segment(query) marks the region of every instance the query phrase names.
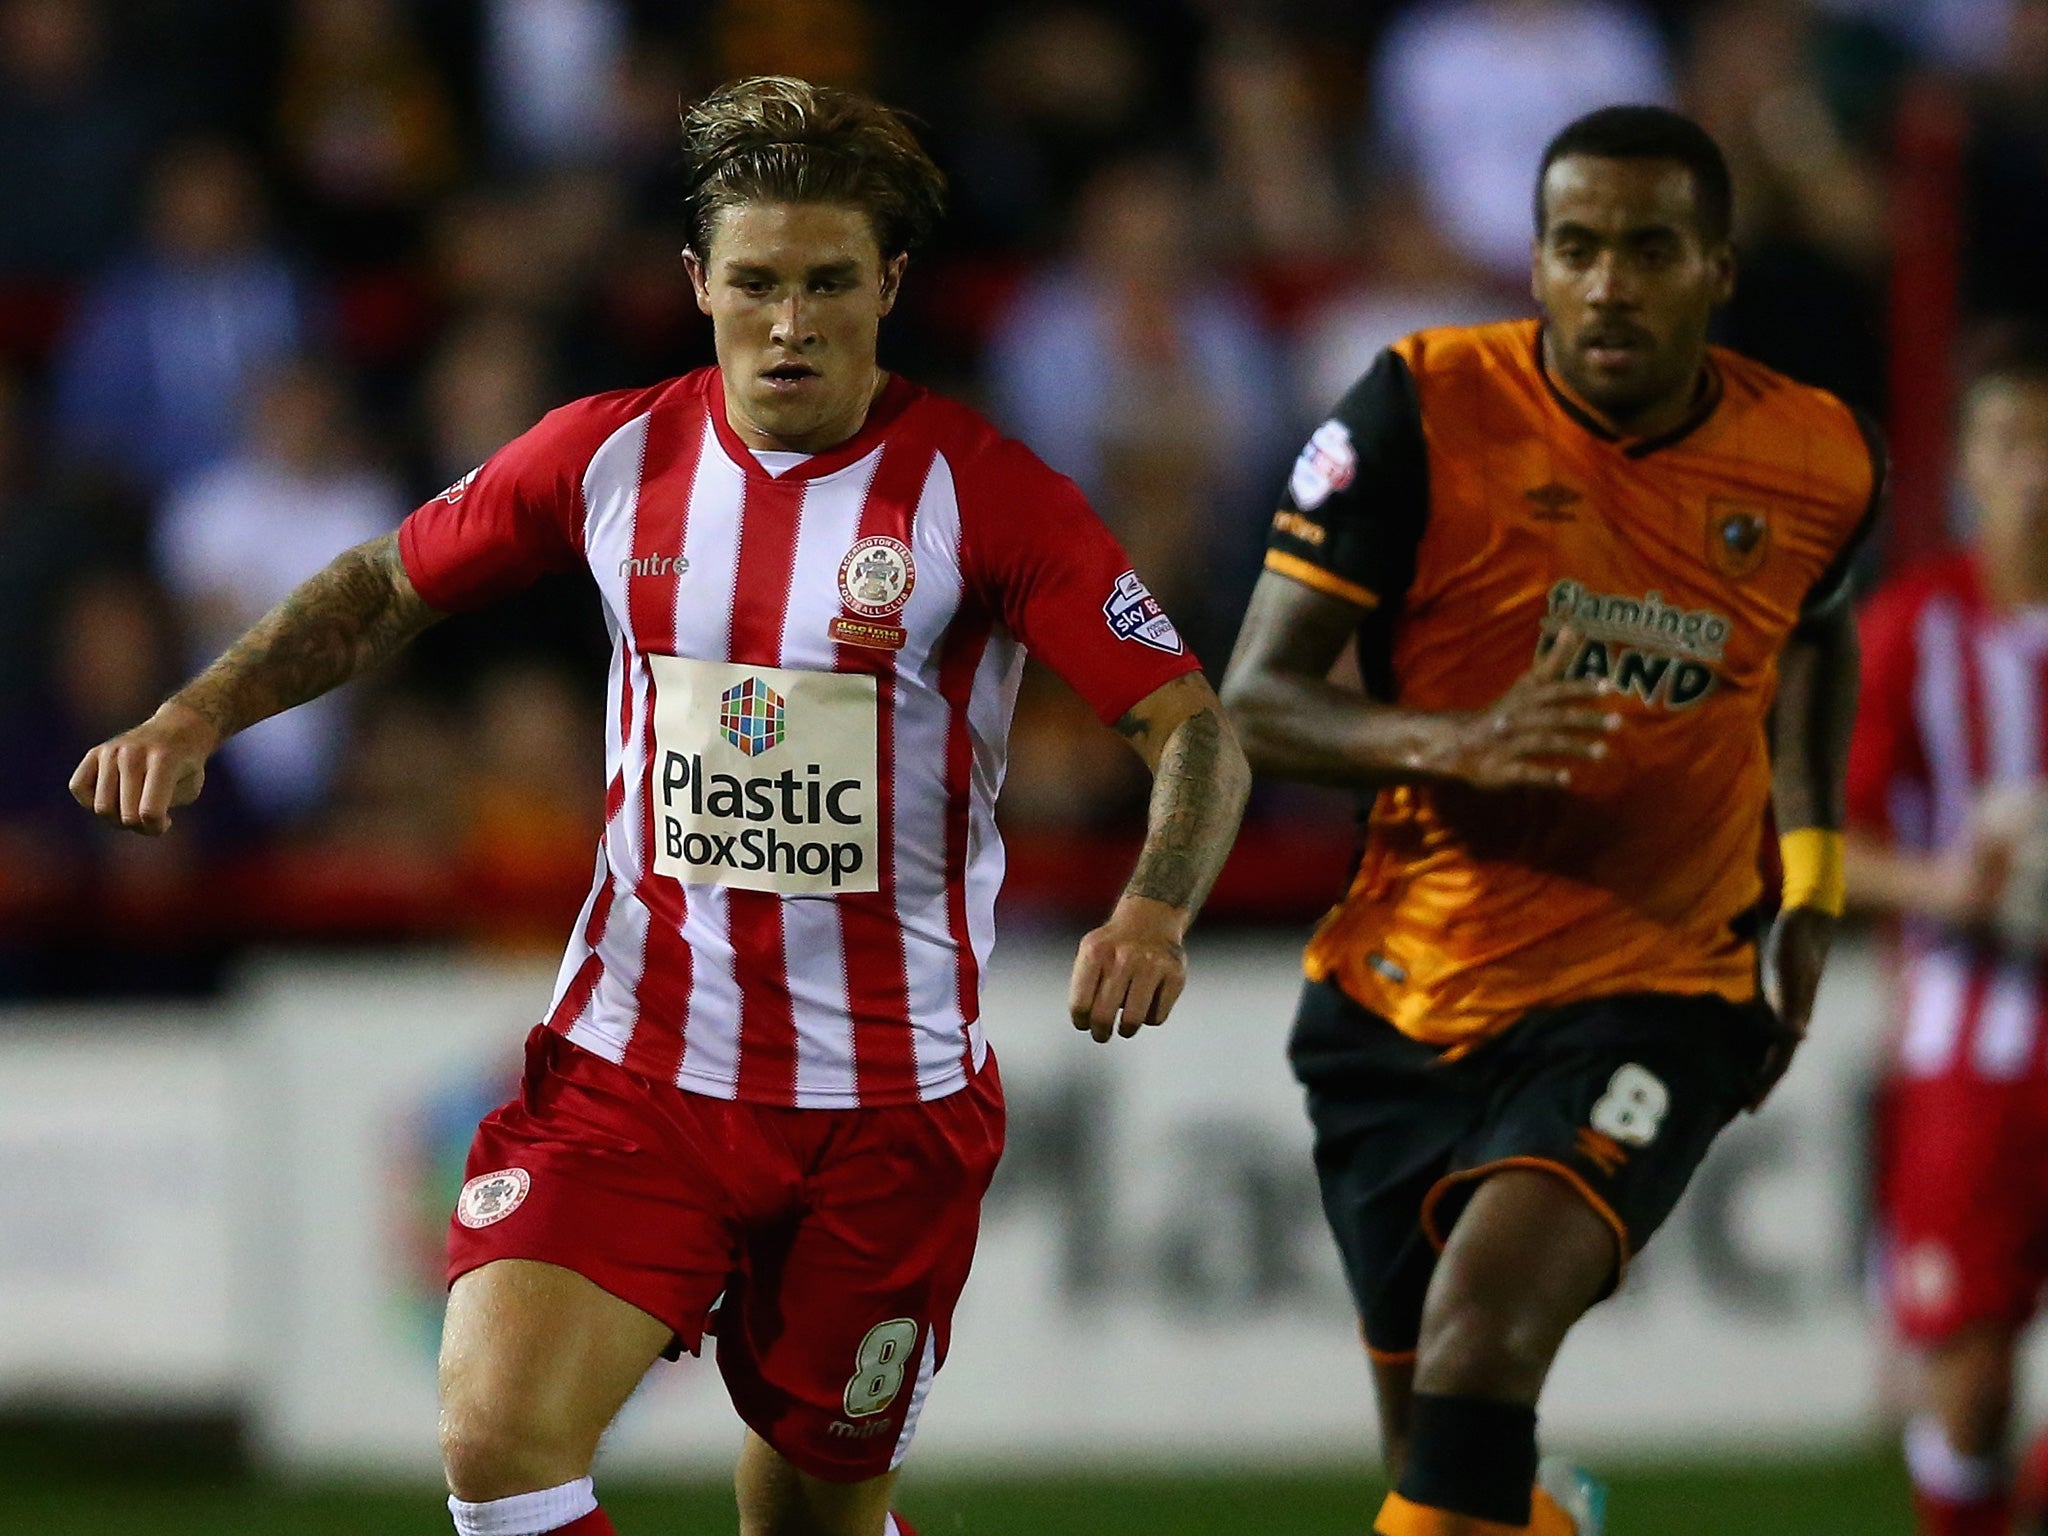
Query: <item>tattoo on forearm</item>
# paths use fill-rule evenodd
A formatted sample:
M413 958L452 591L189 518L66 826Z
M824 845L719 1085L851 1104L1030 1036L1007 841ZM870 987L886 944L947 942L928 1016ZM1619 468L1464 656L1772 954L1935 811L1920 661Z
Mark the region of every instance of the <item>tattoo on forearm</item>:
M1161 751L1150 803L1148 837L1125 894L1151 898L1192 912L1205 897L1227 855L1249 786L1240 754L1226 750L1225 726L1215 710L1205 709L1178 724Z
M404 572L395 534L349 549L291 593L173 699L205 717L224 739L259 721L313 699L386 660L442 616L415 594Z

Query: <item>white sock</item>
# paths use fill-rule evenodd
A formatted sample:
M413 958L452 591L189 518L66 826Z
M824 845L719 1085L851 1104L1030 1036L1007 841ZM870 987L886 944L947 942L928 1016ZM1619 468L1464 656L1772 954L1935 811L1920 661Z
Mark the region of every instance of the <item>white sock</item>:
M2007 1472L2003 1457L1966 1457L1955 1450L1938 1420L1923 1414L1909 1422L1904 1437L1904 1457L1912 1484L1924 1495L1946 1503L1974 1503L1997 1497L2007 1489Z
M466 1502L451 1495L448 1502L458 1536L544 1536L598 1509L592 1477L585 1477L556 1487L490 1501Z

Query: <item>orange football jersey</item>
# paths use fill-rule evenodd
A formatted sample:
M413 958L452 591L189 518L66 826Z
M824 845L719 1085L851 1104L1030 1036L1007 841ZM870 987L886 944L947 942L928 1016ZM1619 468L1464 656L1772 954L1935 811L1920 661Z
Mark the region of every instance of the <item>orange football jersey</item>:
M1387 350L1303 449L1269 539L1267 568L1362 605L1360 668L1374 696L1419 711L1475 711L1498 699L1568 622L1583 639L1567 675L1609 678L1623 723L1602 761L1575 764L1569 789L1480 792L1445 783L1391 787L1372 800L1355 880L1308 945L1306 968L1418 1039L1451 1046L1492 1036L1534 1008L1627 991L1755 997L1760 843L1772 787L1767 736L1780 652L1803 617L1842 597L1849 561L1878 503L1883 457L1874 435L1839 401L1729 351L1713 348L1695 411L1657 439L1620 440L1571 399L1541 366L1538 321L1421 332Z

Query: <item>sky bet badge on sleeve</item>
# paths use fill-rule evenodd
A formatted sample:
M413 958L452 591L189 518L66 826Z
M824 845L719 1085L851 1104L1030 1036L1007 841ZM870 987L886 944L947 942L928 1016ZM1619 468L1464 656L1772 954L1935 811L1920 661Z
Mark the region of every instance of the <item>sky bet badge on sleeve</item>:
M1128 571L1119 577L1103 609L1111 631L1119 640L1134 641L1176 657L1184 652L1183 642L1161 604L1154 598L1134 571Z
M655 655L648 658L654 677L653 865L656 872L694 886L709 884L788 895L828 895L879 890L877 684L873 675L820 673Z

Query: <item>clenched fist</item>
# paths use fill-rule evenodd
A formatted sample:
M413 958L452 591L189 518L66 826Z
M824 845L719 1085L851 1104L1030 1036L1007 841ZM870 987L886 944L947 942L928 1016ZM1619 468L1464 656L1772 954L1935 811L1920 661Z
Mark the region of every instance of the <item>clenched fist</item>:
M171 810L194 802L203 787L206 762L220 742L217 729L198 712L174 701L166 703L144 723L90 750L72 775L68 786L78 803L114 825L149 836L160 836L172 828Z
M1182 910L1151 898L1125 895L1108 922L1082 938L1071 978L1069 1008L1075 1029L1089 1031L1097 1042L1106 1042L1115 1034L1131 1037L1143 1027L1163 1023L1186 984L1186 957L1181 941L1189 918Z

